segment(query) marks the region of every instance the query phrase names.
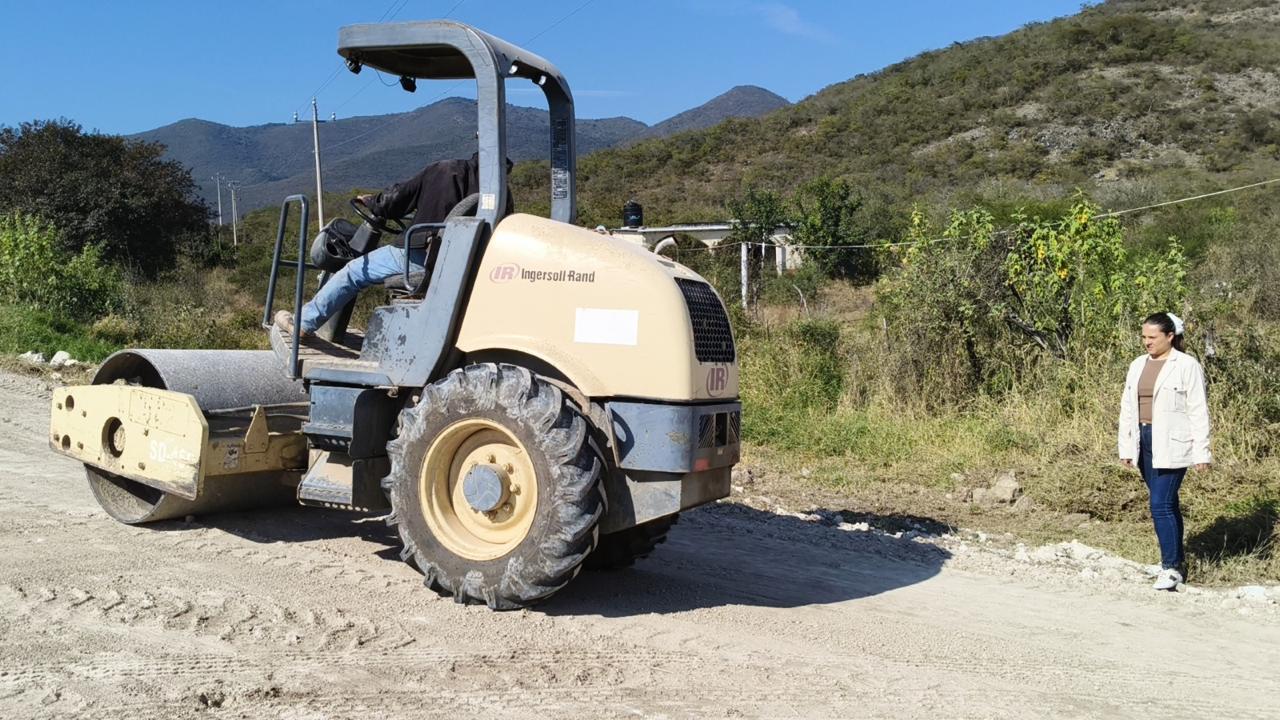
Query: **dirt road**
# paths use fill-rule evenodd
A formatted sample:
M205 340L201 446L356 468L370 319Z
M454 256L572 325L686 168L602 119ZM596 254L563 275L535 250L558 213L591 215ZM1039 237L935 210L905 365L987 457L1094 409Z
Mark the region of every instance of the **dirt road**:
M381 521L303 509L212 517L137 529L114 523L96 508L78 466L46 450L48 392L37 381L0 373L0 629L0 718L366 718L471 717L531 718L836 717L1278 717L1280 707L1280 626L1274 614L1249 615L1172 595L1045 581L1010 564L988 563L977 573L936 545L871 533L853 533L728 503L687 515L655 556L629 571L585 575L537 610L501 614L437 598L398 557L394 541Z

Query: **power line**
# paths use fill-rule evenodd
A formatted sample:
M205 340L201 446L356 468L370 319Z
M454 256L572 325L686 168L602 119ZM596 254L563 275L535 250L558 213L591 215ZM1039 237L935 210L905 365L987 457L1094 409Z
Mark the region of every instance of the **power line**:
M335 107L335 111L339 110L365 90L372 86L372 82L368 82L363 85L345 100Z
M401 0L398 7L396 7L394 11L389 10L389 11L379 18L378 22L388 21L392 19L402 11L407 4L409 0ZM395 0L393 0L392 6L395 6Z
M559 19L546 28L524 42L523 45L528 45L540 37L556 27L595 1L596 0L586 0L582 4Z
M1135 208L1105 213L1093 216L1099 218L1113 217L1135 212L1177 204L1241 191L1280 182L1280 178L1276 178L1246 185L1163 202Z
M321 91L328 87L338 76L345 67L345 62L340 60L337 67L330 74L313 92L309 94L308 99L295 108L295 112L300 109L304 108L309 99L318 97ZM381 22L386 19L396 5L401 0L392 0L392 2L379 18L376 22ZM400 8L396 10L397 14L409 0L404 0L400 4Z
M335 111L340 109L353 100L365 90L373 85L371 79L335 107ZM465 0L458 0L442 17L442 19L447 19L462 5L467 1ZM404 7L403 3L400 8L394 13L390 16L395 17ZM396 83L388 84L383 81L383 85L390 87ZM379 22L386 18L386 13L384 13L384 17L380 18Z
M338 66L333 71L324 82L313 91L310 95L311 98L315 98L319 96L320 92L326 88L335 79L336 79L345 66L340 62ZM298 107L305 107L305 102L304 105Z
M1137 207L1093 215L1092 219L1110 218L1142 211L1214 197L1260 187L1280 182L1280 177L1258 182ZM957 237L941 237L919 240L865 244L817 245L785 244L788 249L876 249L939 243L942 242L972 240L979 237L977 234ZM744 244L768 247L774 243L758 243L742 241L729 242L712 246L681 248L682 251L698 251L732 247ZM991 237L1003 237L1017 232L1018 228L1006 228L991 232Z
M406 111L369 130L337 143L328 146L327 149L331 150L384 129L394 123L402 121L413 116L412 111ZM428 105L443 97L463 83L456 83L435 96L426 101Z

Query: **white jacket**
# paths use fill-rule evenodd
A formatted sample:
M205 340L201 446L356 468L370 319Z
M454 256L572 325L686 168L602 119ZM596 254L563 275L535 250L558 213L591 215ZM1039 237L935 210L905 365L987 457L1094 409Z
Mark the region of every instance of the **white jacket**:
M1203 369L1194 357L1172 349L1157 377L1152 404L1152 465L1156 468L1184 468L1196 464L1212 462L1209 441L1210 426ZM1120 406L1118 444L1119 457L1137 462L1139 453L1138 383L1148 356L1143 354L1130 365Z

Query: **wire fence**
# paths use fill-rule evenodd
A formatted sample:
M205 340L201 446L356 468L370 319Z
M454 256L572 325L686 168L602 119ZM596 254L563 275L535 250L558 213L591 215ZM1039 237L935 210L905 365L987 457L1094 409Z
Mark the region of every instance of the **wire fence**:
M790 250L851 250L886 249L898 247L964 241L976 239L977 235L946 236L906 241L892 241L852 244L832 244L828 245L764 242L731 241L697 247L680 247L681 252L710 251L735 247L746 244L763 248L781 245ZM1238 186L1150 204L1136 207L1096 214L1091 217L1097 219L1112 218L1154 209L1186 203L1262 187L1280 182L1280 177ZM1003 237L1016 233L1018 228L1004 228L991 232L990 237ZM681 234L676 231L673 235Z

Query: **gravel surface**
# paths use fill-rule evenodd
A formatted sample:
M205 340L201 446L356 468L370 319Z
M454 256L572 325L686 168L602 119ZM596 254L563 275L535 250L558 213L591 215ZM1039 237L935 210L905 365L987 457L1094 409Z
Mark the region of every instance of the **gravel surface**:
M461 717L542 718L869 717L1276 717L1280 701L1280 594L1273 588L1155 593L1138 565L1073 542L1031 549L968 532L938 535L929 528L884 529L829 512L793 513L767 498L742 498L686 514L654 556L628 571L585 574L538 609L499 614L437 598L404 563L386 526L372 517L303 509L215 516L135 528L113 522L95 506L78 465L47 450L48 388L39 380L0 373L0 584L0 718L380 718Z

